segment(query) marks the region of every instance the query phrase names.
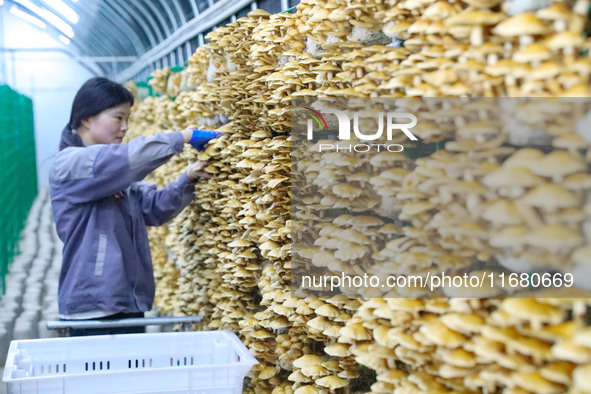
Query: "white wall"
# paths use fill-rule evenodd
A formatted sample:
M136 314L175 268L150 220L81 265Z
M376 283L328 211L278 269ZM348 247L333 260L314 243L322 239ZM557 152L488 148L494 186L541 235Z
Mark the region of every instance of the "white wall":
M88 79L94 76L93 74L66 54L57 52L22 52L14 55L5 53L3 57L5 74L0 76L0 83L6 83L14 89L33 99L37 161L37 170L40 187L48 184L48 172L52 156L57 152L61 132L64 126L69 120L70 112L73 99L80 86ZM75 53L75 49L65 45L57 39L57 35L53 32L46 32L9 13L6 2L0 9L3 20L1 35L4 39L4 48L61 48Z

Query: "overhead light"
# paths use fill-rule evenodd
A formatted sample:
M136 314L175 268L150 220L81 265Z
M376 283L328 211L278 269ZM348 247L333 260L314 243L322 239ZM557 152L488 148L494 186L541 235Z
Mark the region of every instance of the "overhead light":
M62 35L58 35L60 36L58 37L60 41L64 43L65 45L69 45L71 40L66 37Z
M72 28L70 25L50 11L44 8L42 8L34 4L29 0L13 0L17 3L25 7L45 20L51 24L59 30L65 35L70 38L74 38L74 33Z
M38 27L43 29L46 28L46 24L44 22L37 18L13 6L13 7L10 8L9 12L14 15Z
M77 13L71 8L66 4L60 0L43 0L44 2L65 17L72 23L75 24L78 22L79 18Z

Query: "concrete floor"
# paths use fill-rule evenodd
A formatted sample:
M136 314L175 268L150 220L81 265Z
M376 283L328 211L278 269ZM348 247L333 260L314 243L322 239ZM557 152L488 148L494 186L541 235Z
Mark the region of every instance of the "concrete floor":
M6 387L5 383L1 382L1 378L3 375L4 368L2 367L0 367L0 394L7 394Z

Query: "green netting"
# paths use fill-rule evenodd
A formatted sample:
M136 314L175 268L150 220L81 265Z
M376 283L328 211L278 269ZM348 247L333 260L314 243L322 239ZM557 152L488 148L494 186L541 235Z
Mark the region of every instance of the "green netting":
M0 206L2 206L2 214L0 220L0 294L4 293L6 288L5 277L8 271L9 265L15 255L19 252L18 248L21 231L24 227L29 210L37 194L37 177L33 114L33 105L31 99L16 92L6 85L0 85Z

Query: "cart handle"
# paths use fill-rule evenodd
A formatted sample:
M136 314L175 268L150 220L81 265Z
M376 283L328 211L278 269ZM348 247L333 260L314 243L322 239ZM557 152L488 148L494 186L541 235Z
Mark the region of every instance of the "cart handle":
M181 331L192 331L192 324L201 322L201 316L185 316L183 317L163 317L141 318L133 318L113 320L78 320L56 321L47 321L47 328L50 330L58 330L59 334L67 335L70 329L86 329L107 328L136 327L154 325L181 324Z

